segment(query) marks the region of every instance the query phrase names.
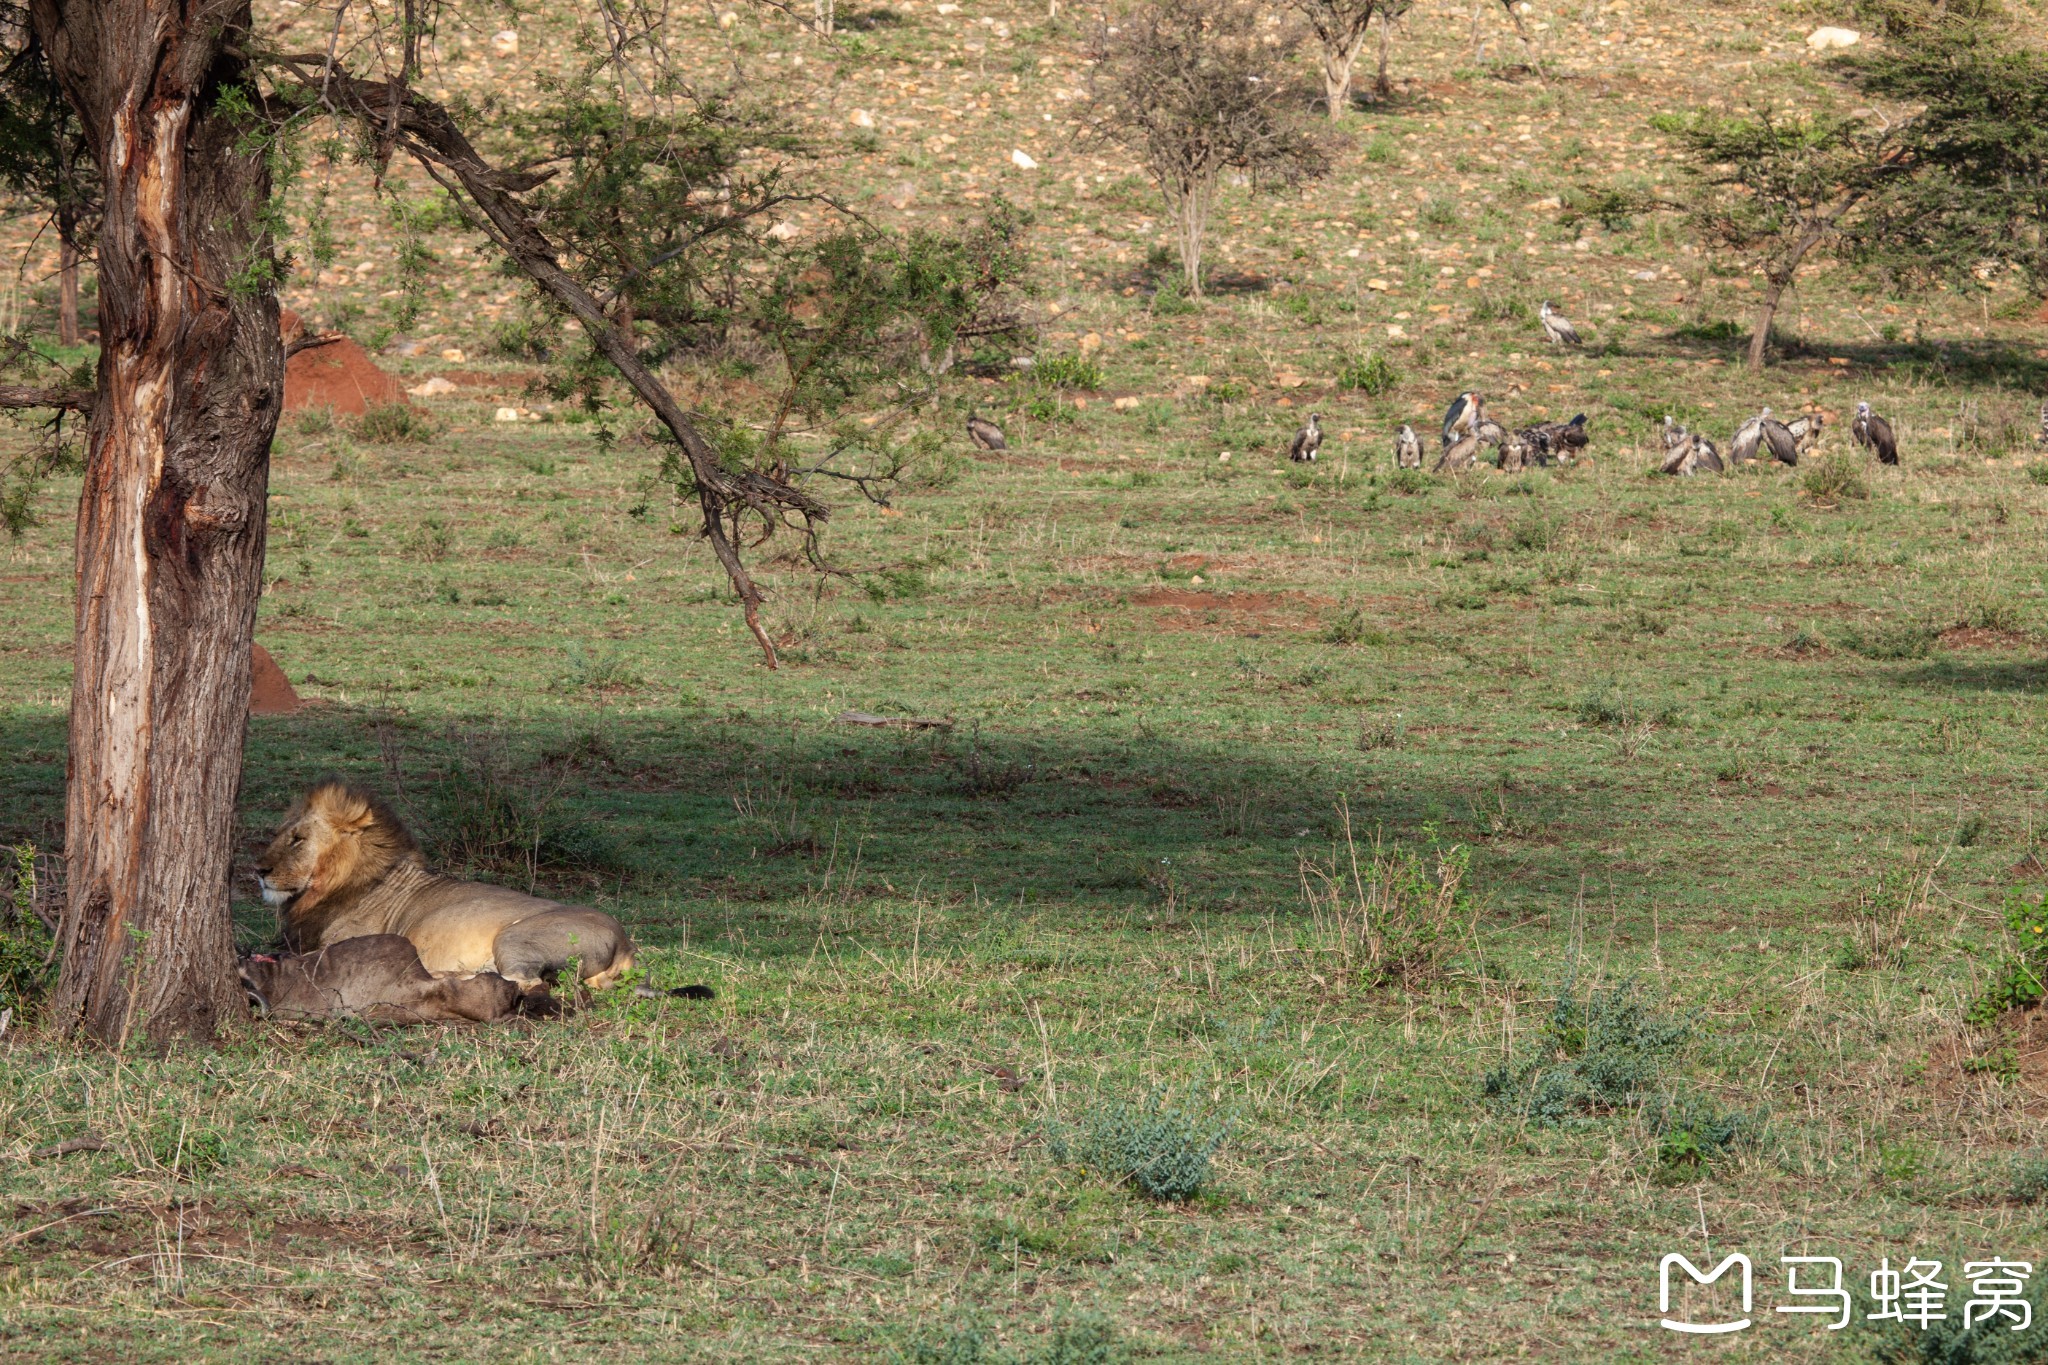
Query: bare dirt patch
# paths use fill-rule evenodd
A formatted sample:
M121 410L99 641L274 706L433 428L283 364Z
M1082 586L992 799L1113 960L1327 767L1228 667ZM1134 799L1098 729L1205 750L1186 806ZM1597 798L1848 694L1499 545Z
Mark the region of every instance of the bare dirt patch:
M2012 652L2028 648L2033 643L2025 634L1978 627L1957 626L1941 632L1938 638L1943 647L1954 650L1989 650Z

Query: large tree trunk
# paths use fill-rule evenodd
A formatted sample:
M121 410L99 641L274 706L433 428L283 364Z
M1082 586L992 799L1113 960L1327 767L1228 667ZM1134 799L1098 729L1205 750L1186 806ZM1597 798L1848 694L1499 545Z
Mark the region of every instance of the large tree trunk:
M268 452L281 401L283 358L264 217L271 189L263 155L238 148L242 133L216 105L223 89L248 79L229 47L248 45L249 0L179 5L166 0L33 0L33 23L101 171L105 204L98 239L100 366L76 539L77 599L67 815L67 903L61 928L62 972L50 1006L56 1026L119 1045L132 1036L205 1038L244 1008L233 970L229 884L264 536Z
M1340 120L1349 106L1355 63L1366 37L1366 33L1362 30L1343 46L1324 45L1322 61L1325 93L1329 117L1334 121Z

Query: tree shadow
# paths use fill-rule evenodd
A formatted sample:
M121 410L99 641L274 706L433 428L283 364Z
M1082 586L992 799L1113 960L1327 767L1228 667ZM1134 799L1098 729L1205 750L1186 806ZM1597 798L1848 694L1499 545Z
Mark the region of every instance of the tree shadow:
M1965 692L2004 691L2027 693L2048 691L2048 660L2035 659L1967 660L1951 655L1943 655L1902 676L1902 681L1921 687L1942 688Z
M1344 808L1364 858L1375 840L1421 848L1432 838L1473 844L1482 904L1513 887L1523 917L1538 886L1569 887L1584 869L1587 844L1557 834L1568 825L1604 829L1620 816L1603 790L1530 777L1506 796L1452 755L1420 772L1405 749L1309 762L1242 743L1188 739L1143 727L1034 734L878 730L826 723L768 724L748 714L632 713L591 720L407 716L366 708L327 706L252 723L241 797L235 892L239 939L253 946L275 933L271 914L254 898L253 863L287 806L318 777L336 773L390 797L440 869L611 909L646 943L713 940L756 956L812 951L823 923L864 923L879 943L909 933L909 905L978 929L1043 920L1081 930L1110 924L1303 918L1303 863L1332 859L1342 845ZM14 765L0 801L0 837L61 847L64 778L61 717L0 717L0 743L55 760ZM506 857L468 840L478 808L529 821ZM1543 835L1487 843L1495 809L1511 805L1521 826ZM496 771L480 779L479 752L503 754Z

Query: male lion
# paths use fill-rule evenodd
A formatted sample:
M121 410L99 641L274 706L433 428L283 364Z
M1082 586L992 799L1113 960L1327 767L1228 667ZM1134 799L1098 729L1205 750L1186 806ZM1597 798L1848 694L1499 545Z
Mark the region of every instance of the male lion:
M436 975L494 972L528 990L576 960L585 983L595 990L610 986L633 965L633 946L621 924L603 912L535 897L493 885L461 881L429 872L416 843L391 811L373 795L336 779L320 782L294 806L257 866L264 901L279 909L287 945L300 952L367 935L398 934L412 941L426 969Z

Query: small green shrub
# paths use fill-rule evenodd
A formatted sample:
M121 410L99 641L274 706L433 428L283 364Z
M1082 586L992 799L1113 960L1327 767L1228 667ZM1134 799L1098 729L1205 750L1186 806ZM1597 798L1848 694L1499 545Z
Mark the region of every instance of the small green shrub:
M354 425L354 434L360 439L377 444L416 444L428 442L439 434L439 425L427 414L408 403L371 404Z
M311 437L325 435L335 428L334 412L331 407L322 406L304 409L299 412L294 420L294 425L299 434Z
M1143 1102L1109 1101L1096 1106L1075 1124L1053 1132L1049 1145L1055 1159L1083 1167L1113 1181L1129 1183L1151 1198L1182 1202L1196 1195L1207 1178L1212 1158L1228 1137L1230 1122L1216 1117L1192 1086L1183 1098L1173 1099L1162 1089L1154 1090Z
M1476 321L1526 322L1534 316L1535 312L1524 298L1503 290L1488 290L1480 294L1473 306L1472 315Z
M2011 599L2000 595L1984 594L1963 602L1957 624L1965 627L2011 633L2022 633L2026 627L2026 619L2021 607Z
M2036 461L2026 466L2025 472L2028 479L2038 485L2048 485L2048 461Z
M1705 1098L1689 1092L1667 1098L1650 1107L1647 1117L1651 1131L1658 1136L1658 1166L1666 1178L1686 1178L1701 1173L1707 1165L1724 1157L1740 1146L1753 1143L1762 1128L1760 1116L1726 1113Z
M1388 478L1385 485L1388 490L1403 497L1430 493L1436 484L1424 470L1411 468L1397 468Z
M971 1313L946 1324L925 1327L887 1357L894 1365L1120 1365L1133 1357L1111 1321L1099 1313L1079 1313L1056 1322L1046 1335L1013 1348L1004 1348L996 1338L995 1329L984 1319Z
M9 847L13 862L11 891L4 920L0 920L0 1010L12 1010L17 1019L32 1014L55 982L57 962L53 938L36 911L41 889L38 878L38 850L31 842Z
M1093 391L1102 387L1103 375L1099 365L1091 358L1075 355L1038 356L1029 372L1032 381L1044 387Z
M1157 316L1178 316L1199 312L1200 304L1190 297L1184 277L1177 271L1160 277L1152 298L1151 311Z
M1816 501L1831 502L1868 499L1870 492L1859 462L1845 452L1837 451L1810 462L1800 472L1799 483L1803 491Z
M2019 1203L2031 1205L2048 1201L2048 1154L2038 1151L2015 1159L2008 1191L2009 1197Z
M1344 646L1359 644L1381 645L1386 643L1388 638L1384 632L1368 624L1361 609L1354 607L1327 623L1320 634L1320 639L1325 643Z
M1505 1061L1486 1073L1481 1082L1481 1098L1499 1113L1523 1116L1540 1125L1557 1125L1575 1118L1608 1113L1644 1103L1669 1059L1692 1034L1693 1024L1650 1007L1631 980L1582 996L1568 988L1560 997L1533 1056L1524 1062Z
M1996 966L1992 985L1971 1004L1966 1016L1971 1024L1988 1028L2006 1011L2035 1004L2048 994L2048 891L2037 901L2031 900L2017 890L2008 893L2002 913L2010 942Z
M1349 356L1342 359L1337 369L1336 380L1338 387L1361 392L1373 397L1384 395L1400 383L1400 374L1380 351L1372 351L1360 356ZM1419 471L1403 471L1411 474Z
M1562 521L1545 513L1540 506L1532 504L1525 507L1508 529L1508 542L1511 548L1521 551L1548 551L1556 545L1562 532Z
M444 519L436 515L428 515L404 537L403 548L409 556L428 562L438 562L447 558L454 545L454 536Z
M1841 632L1837 642L1850 651L1873 660L1902 660L1926 658L1934 652L1939 632L1935 627L1924 622L1902 622L1884 625L1868 630L1852 627Z
M926 570L917 565L907 565L883 570L867 578L863 584L865 592L871 601L882 603L895 600L915 600L928 596L934 589Z

